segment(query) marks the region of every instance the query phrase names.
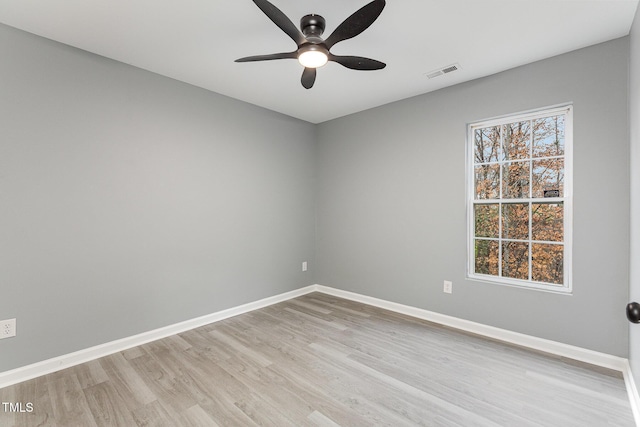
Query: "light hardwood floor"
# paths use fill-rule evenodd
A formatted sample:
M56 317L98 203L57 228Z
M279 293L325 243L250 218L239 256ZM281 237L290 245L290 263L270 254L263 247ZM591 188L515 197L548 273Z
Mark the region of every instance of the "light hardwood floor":
M33 402L33 413L5 413L0 406L0 426L339 426L581 426L634 426L633 419L624 384L620 374L507 345L369 306L318 293L314 293L183 333L0 390L1 402Z

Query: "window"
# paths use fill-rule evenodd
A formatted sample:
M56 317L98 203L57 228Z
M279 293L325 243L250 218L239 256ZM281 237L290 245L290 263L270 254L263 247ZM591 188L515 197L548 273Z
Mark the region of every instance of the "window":
M572 106L564 106L469 124L468 141L468 239L468 278L503 284L560 292L571 293L571 245L572 179Z

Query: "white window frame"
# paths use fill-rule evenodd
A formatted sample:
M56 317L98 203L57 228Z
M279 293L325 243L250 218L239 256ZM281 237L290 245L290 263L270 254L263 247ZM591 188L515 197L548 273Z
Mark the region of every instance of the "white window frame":
M572 223L573 215L573 104L563 104L470 123L467 126L467 159L466 163L467 181L467 279L515 287L565 294L572 294ZM499 199L483 200L479 202L475 200L474 139L474 131L478 129L522 121L537 119L561 114L565 114L564 181L564 188L563 197L550 199L532 198L531 192L528 197L519 200L530 202L543 202L562 201L564 208L564 225L563 284L561 285L483 274L475 273L475 234L474 205L481 203L502 203L502 193ZM502 165L508 161L499 159L500 169L500 181L502 187ZM502 252L499 248L499 269L502 263ZM531 252L528 266L531 272ZM503 241L503 237L499 235L498 242ZM502 222L500 217L500 230L502 227ZM532 238L531 232L529 238L529 244ZM508 201L515 202L514 198ZM533 138L533 130L530 137Z

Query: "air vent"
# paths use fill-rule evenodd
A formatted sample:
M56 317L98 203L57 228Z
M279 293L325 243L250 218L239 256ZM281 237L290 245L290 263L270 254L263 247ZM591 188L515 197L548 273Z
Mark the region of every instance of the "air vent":
M443 68L426 73L426 76L430 79L449 73L456 71L460 69L460 65L458 64L453 64Z

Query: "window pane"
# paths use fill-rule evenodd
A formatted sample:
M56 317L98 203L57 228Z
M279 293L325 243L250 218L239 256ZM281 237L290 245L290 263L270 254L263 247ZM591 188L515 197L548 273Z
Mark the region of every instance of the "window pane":
M532 205L532 239L540 241L553 241L562 242L564 237L564 207L563 203L543 203Z
M529 238L529 203L505 204L502 205L502 237L506 239L514 239L525 240Z
M475 273L482 274L497 275L499 274L498 263L499 263L498 242L493 240L475 240Z
M571 115L572 107L568 106L528 112L472 124L467 148L472 151L467 160L474 181L468 197L468 215L472 215L468 224L469 258L469 276L476 274L492 281L533 288L568 291L571 285L564 282L566 276L570 276L569 270L564 271L564 252L571 250L571 241L565 241L571 233L564 225L571 220L564 211L571 212L571 171L571 159L565 157L572 147Z
M532 177L533 181L532 186L533 198L551 197L564 197L564 159L545 159L543 160L534 160Z
M504 136L503 159L506 160L525 159L530 158L530 154L531 122L528 121L505 124L504 129L505 134Z
M539 244L532 244L532 280L546 283L563 284L563 245Z
M502 192L503 198L529 198L529 175L530 162L514 162L503 165Z
M475 199L499 199L499 185L500 180L499 171L499 165L483 165L475 167Z
M498 214L499 206L498 204L474 205L475 229L475 237L486 237L497 238L499 233L499 218Z
M527 280L529 272L528 260L529 256L529 244L522 242L503 242L502 247L502 276Z
M565 137L565 119L564 115L556 116L539 119L533 122L534 131L533 142L533 157L543 157L560 156L564 155Z
M474 139L475 143L474 158L476 163L481 163L498 162L498 154L500 142L500 126L496 127L492 127L475 130Z

